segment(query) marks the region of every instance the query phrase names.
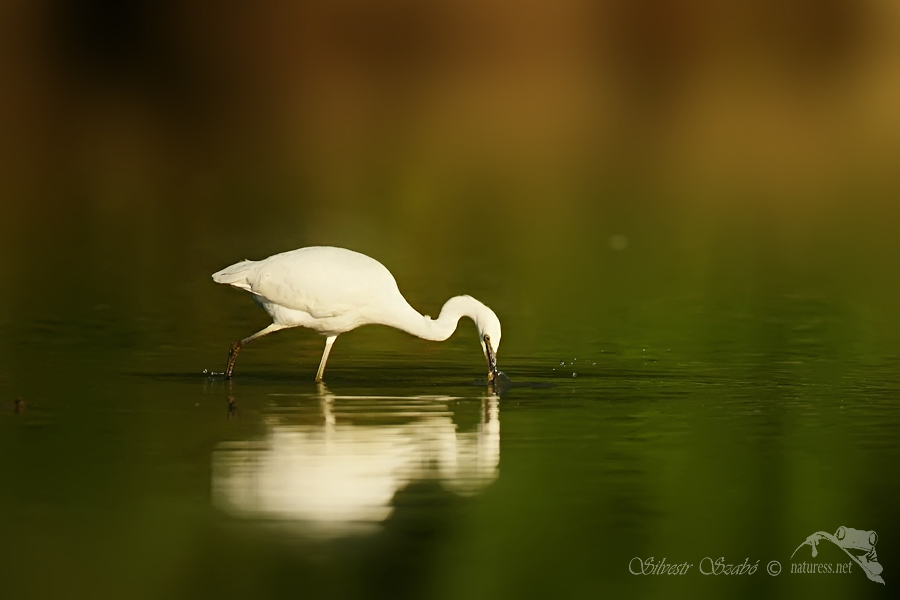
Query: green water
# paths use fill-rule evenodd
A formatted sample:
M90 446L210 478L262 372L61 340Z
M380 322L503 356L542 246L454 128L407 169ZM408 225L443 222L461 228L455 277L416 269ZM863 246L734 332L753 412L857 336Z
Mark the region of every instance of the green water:
M878 206L774 217L763 209L719 211L647 202L613 210L584 201L485 214L480 199L459 200L452 211L382 204L322 208L236 192L228 205L178 203L118 206L76 201L44 218L39 200L3 224L0 314L0 596L7 598L313 598L882 597L900 576L900 485L893 471L900 458L900 334L894 214ZM484 385L484 365L472 323L464 322L452 340L438 345L383 328L365 327L337 339L322 387L312 382L324 339L304 330L279 332L244 349L231 386L220 377L230 343L265 326L266 316L245 293L213 284L209 274L238 260L321 242L346 246L375 256L392 270L409 301L424 313L435 314L448 296L468 292L496 310L505 328L498 362L514 384L495 393ZM850 574L790 574L791 554L808 535L842 526L876 531L885 586L869 581L855 564ZM630 574L634 557L694 565L683 576ZM703 558L759 565L753 575L702 575ZM818 561L848 562L843 552L821 541ZM772 559L783 565L778 577L765 572ZM793 560L812 560L808 545Z

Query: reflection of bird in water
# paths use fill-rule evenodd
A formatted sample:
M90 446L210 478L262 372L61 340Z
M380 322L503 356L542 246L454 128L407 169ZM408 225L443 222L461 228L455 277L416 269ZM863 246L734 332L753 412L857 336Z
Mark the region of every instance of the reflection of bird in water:
M379 324L391 326L428 340L444 341L455 331L460 318L469 317L475 322L489 369L488 379L492 381L497 376L496 355L501 339L500 321L492 310L470 296L457 296L446 301L437 320L420 314L408 304L400 292L393 276L381 263L363 254L336 247L308 247L275 255L260 261L242 261L213 274L214 282L227 284L249 291L273 319L273 323L262 330L232 345L225 373L227 379L231 379L237 355L243 345L262 336L282 329L299 326L310 328L326 336L326 343L315 381L321 381L328 356L337 336L362 325Z
M450 397L336 396L320 384L318 396L321 415L317 424L302 425L289 423L298 420L297 413L271 414L267 420L267 432L263 440L221 443L213 454L213 500L221 508L235 515L277 519L306 525L312 531L328 536L370 529L390 517L394 495L416 480L435 479L450 491L465 495L476 493L497 478L500 446L498 396L490 394L482 399L482 419L474 431L459 432L447 407Z

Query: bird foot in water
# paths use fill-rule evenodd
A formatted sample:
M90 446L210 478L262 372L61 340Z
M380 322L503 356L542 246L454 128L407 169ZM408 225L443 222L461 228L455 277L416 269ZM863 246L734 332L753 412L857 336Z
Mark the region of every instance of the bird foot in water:
M241 341L235 341L231 346L225 372L225 380L231 380L237 355L243 345Z

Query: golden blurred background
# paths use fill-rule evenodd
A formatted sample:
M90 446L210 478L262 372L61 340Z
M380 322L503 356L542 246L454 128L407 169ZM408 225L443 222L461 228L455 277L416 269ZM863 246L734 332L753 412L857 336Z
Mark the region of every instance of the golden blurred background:
M323 201L357 203L374 182L387 182L417 203L441 202L441 189L472 177L504 182L526 193L541 181L551 188L571 182L644 181L676 186L706 202L738 202L727 190L752 189L779 204L786 198L812 205L834 185L867 183L880 188L895 186L900 133L900 4L886 0L639 0L538 2L521 0L255 2L82 0L4 0L0 13L0 164L6 206L60 186L81 190L82 201L103 203L186 202L214 205L222 187L244 176L300 183ZM511 194L496 198L503 208L516 207L522 196Z
M481 294L500 311L526 319L535 333L542 316L565 321L570 313L609 322L598 306L691 294L748 298L755 292L821 294L840 299L853 289L857 304L878 305L885 318L893 314L898 284L888 274L895 261L900 148L900 5L886 0L561 0L553 2L494 0L357 0L244 2L117 0L4 0L0 6L0 277L29 293L0 300L0 315L59 314L81 296L85 311L110 295L122 306L158 306L174 280L201 287L182 290L178 302L191 304L195 320L208 312L207 275L231 262L312 244L341 245L373 255L390 267L413 304L433 312L450 293Z

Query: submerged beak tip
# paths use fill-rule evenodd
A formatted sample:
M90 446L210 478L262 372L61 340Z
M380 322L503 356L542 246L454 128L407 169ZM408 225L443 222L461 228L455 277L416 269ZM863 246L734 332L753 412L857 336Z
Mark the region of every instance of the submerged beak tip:
M493 381L499 372L496 363L496 356L490 342L490 336L487 334L483 334L483 339L486 358L489 369L489 381Z

